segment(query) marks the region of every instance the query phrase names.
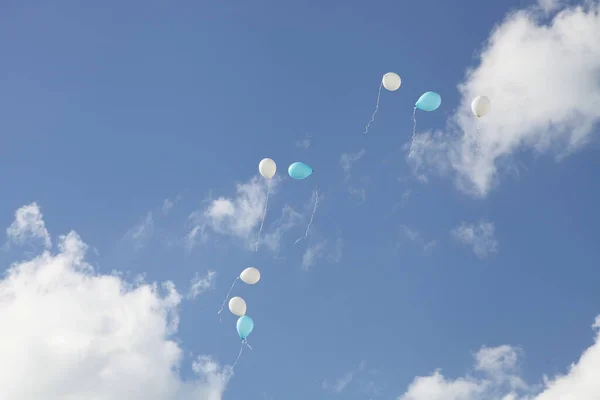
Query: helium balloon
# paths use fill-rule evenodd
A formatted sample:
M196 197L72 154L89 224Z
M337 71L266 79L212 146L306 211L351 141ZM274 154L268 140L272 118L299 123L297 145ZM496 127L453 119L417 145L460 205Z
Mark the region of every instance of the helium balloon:
M426 111L433 111L437 109L441 104L441 97L438 93L429 91L423 94L418 100L415 105L415 107L421 110Z
M240 297L234 297L230 299L229 304L229 310L235 315L241 317L245 315L247 310L247 306L245 300Z
M491 104L489 99L485 96L478 96L474 98L471 104L471 109L474 115L478 118L482 117L489 113L491 109Z
M239 318L236 325L237 331L240 338L240 339L245 340L250 334L253 331L254 325L253 319L246 315L244 315Z
M307 165L301 162L295 162L289 166L288 171L290 177L297 180L301 180L306 178L313 173L313 169Z
M276 165L275 161L269 158L264 158L266 159L261 160L259 164L259 171L262 176L268 180L272 179L276 172Z
M385 89L389 91L395 91L399 89L401 85L401 79L398 74L397 74L393 72L389 72L384 75L382 79L382 83Z
M248 267L250 268L246 268L240 275L240 278L244 283L252 285L258 283L261 277L260 271L257 269L253 267Z

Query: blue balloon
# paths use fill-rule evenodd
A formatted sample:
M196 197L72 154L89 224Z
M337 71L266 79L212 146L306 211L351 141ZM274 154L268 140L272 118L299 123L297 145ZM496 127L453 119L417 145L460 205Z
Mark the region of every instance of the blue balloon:
M253 321L249 316L245 315L241 317L240 317L237 322L237 331L241 339L244 340L248 337L253 330L254 326L254 322Z
M423 94L418 100L415 105L415 107L421 110L426 111L433 111L437 109L441 104L441 96L435 92L430 91Z
M305 179L313 173L313 169L307 165L301 162L295 162L289 166L288 171L290 177L298 180Z

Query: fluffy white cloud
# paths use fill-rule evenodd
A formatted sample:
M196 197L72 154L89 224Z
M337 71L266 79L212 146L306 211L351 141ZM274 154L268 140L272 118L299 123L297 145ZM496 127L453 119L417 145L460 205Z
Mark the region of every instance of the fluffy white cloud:
M256 176L245 183L236 184L236 197L220 197L209 202L207 206L202 210L192 213L189 218L191 227L186 239L189 247L193 247L199 238L205 240L207 233L207 228L218 234L233 236L243 240L248 247L256 245L256 231L261 222L267 199L267 193L268 189L267 182L264 178ZM274 194L281 178L276 177L271 180L270 196Z
M592 327L597 330L594 344L584 351L578 362L571 365L567 373L551 379L543 376L543 385L532 386L525 384L518 374L518 350L506 345L493 348L484 347L475 356L475 368L482 376L476 377L467 375L453 380L444 377L439 370L428 376L415 378L404 394L398 397L399 400L596 400L600 398L600 382L597 378L597 373L600 368L600 315Z
M198 274L192 279L190 287L189 297L193 299L209 290L213 289L216 281L217 272L213 270L209 270L205 276L201 276Z
M495 228L493 223L486 221L481 221L477 224L469 224L463 223L451 232L454 237L461 243L472 246L473 250L477 257L481 258L485 258L491 253L497 253L498 243L494 235Z
M51 239L48 231L46 228L40 208L36 202L32 203L21 207L15 213L15 219L14 221L7 230L7 234L10 241L17 244L22 244L32 239L37 239L41 240L46 248L51 248Z
M59 239L58 251L55 255L47 251L28 261L12 265L0 283L0 382L3 399L20 400L111 400L134 399L161 400L219 400L231 375L230 368L221 369L210 357L199 356L192 365L195 377L184 381L179 374L183 356L182 351L172 337L178 325L178 305L181 299L173 284L168 282L162 285L139 283L132 285L117 276L99 275L85 261L86 246L74 231Z
M465 81L459 85L461 100L456 113L449 119L446 133L429 132L418 135L413 156L409 159L418 174L434 170L442 174L449 173L454 175L460 188L475 195L485 196L497 181L499 170L515 170L515 165L510 156L522 149L532 149L539 153L550 152L561 158L579 149L588 142L600 119L600 22L599 1L593 0L582 5L563 8L547 24L545 15L536 7L511 13L494 29L480 54L479 64L475 68L468 70ZM480 120L480 150L476 152L476 122L470 110L471 99L479 95L489 96L493 111ZM541 7L548 11L560 6L558 1L540 0Z
M124 235L124 241L131 243L131 244L136 251L142 249L147 243L150 239L154 233L154 220L152 212L150 212L140 221Z

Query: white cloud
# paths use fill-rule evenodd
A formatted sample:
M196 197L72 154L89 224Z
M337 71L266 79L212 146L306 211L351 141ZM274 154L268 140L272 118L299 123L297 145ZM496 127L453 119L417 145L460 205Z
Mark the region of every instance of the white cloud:
M181 195L179 195L174 199L166 198L163 203L162 207L162 211L164 215L168 215L173 208L179 201L181 199Z
M325 248L327 241L322 241L314 244L309 245L305 251L302 258L302 268L307 269L314 265L316 261L324 256Z
M319 241L308 246L303 254L302 261L302 269L307 270L321 260L325 260L330 263L334 264L340 262L343 252L343 240L339 237L333 246L328 245L328 241L326 240Z
M309 138L305 138L307 139L300 140L296 142L296 147L307 149L309 148L311 144L311 140Z
M347 177L348 176L353 165L355 163L359 160L365 155L366 151L365 149L361 149L361 150L355 153L344 153L340 156L340 160L339 162Z
M275 227L273 231L265 234L261 240L270 250L275 252L279 251L282 238L284 234L300 224L305 219L303 215L297 212L287 204L283 209L280 218L273 224Z
M192 213L189 218L191 225L190 230L187 236L188 247L193 247L197 241L199 236L204 239L208 236L207 228L218 234L233 236L243 240L248 247L253 246L256 241L256 230L261 221L267 197L267 183L264 178L255 176L246 183L236 185L236 197L220 197L209 202L207 206L202 210ZM276 176L271 182L270 196L273 195L280 180Z
M230 368L223 369L208 356L199 356L191 366L195 376L184 381L179 374L183 359L182 350L171 337L176 333L178 322L178 308L181 298L171 282L160 285L143 283L129 284L116 275L99 275L85 261L86 245L74 231L59 239L58 251L55 255L47 251L28 261L12 265L0 285L0 384L3 398L14 400L66 400L70 399L105 400L139 399L158 400L220 400L231 375Z
M191 282L189 295L188 297L193 299L209 290L214 288L217 272L213 270L209 270L205 276L203 277L198 274L193 278Z
M33 203L20 207L15 213L15 219L14 221L7 230L7 234L11 242L18 244L22 244L33 239L40 239L46 248L51 248L51 239L45 224L41 210L37 203L33 201Z
M131 243L136 251L141 249L145 246L152 236L154 232L154 221L152 212L149 212L145 217L132 228L124 235L124 240Z
M402 231L402 235L406 237L409 241L413 242L422 246L424 252L430 252L434 249L437 244L437 240L432 240L426 241L420 232L409 227L405 225L399 225Z
M473 250L477 257L481 258L485 258L491 253L497 253L498 243L494 235L495 228L493 223L485 221L482 221L477 224L469 224L463 223L451 232L454 237L461 243L472 246Z
M537 7L511 13L494 29L480 54L479 64L467 72L465 81L459 85L461 100L456 113L449 119L446 133L430 132L418 135L414 155L410 160L417 174L432 170L443 174L452 173L461 189L478 196L485 196L497 182L499 170L514 170L516 164L511 156L523 149L532 149L538 153L552 153L561 158L579 149L590 141L592 134L600 119L600 17L598 0L592 0L581 6L572 6L562 10L547 24L544 16ZM492 102L492 112L481 119L480 152L475 152L475 121L470 109L471 100L477 95L486 95ZM557 1L540 1L541 6L549 11Z
M401 228L403 232L404 236L406 236L409 240L414 241L420 240L420 233L412 229L405 225L401 225Z
M365 369L366 364L363 360L358 367L348 372L341 377L337 379L332 383L324 381L322 385L324 390L330 391L337 394L341 394L352 382L357 374L361 372Z
M543 385L527 385L518 375L517 365L519 352L510 346L505 345L493 348L484 347L475 356L474 369L482 376L476 377L467 375L454 380L444 377L438 369L432 375L415 378L405 393L397 399L402 400L571 400L598 400L600 392L600 382L597 378L597 372L600 368L600 343L599 339L600 315L593 326L597 330L594 344L584 351L577 363L571 365L567 373L550 379L543 377Z

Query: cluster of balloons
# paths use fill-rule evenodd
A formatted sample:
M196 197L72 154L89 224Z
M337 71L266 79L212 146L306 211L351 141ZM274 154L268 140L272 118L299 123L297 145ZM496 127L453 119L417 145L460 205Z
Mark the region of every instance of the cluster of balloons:
M246 314L247 310L247 303L242 297L236 296L229 300L228 306L231 313L239 317L236 325L238 334L241 340L244 342L254 329L254 320ZM238 278L247 284L252 285L258 283L261 277L260 271L256 268L250 267L242 271Z
M440 96L437 92L427 91L421 95L414 105L413 120L413 127L411 147L411 154L416 134L416 109L429 112L437 110L440 106L442 101ZM389 91L397 91L401 85L401 78L397 73L389 72L383 75L377 100L377 104L371 120L365 129L366 134L370 125L373 121L379 107L379 100L382 87ZM491 111L491 104L489 99L485 96L476 96L471 103L471 110L477 119L483 117ZM477 135L479 135L479 128L477 125Z

